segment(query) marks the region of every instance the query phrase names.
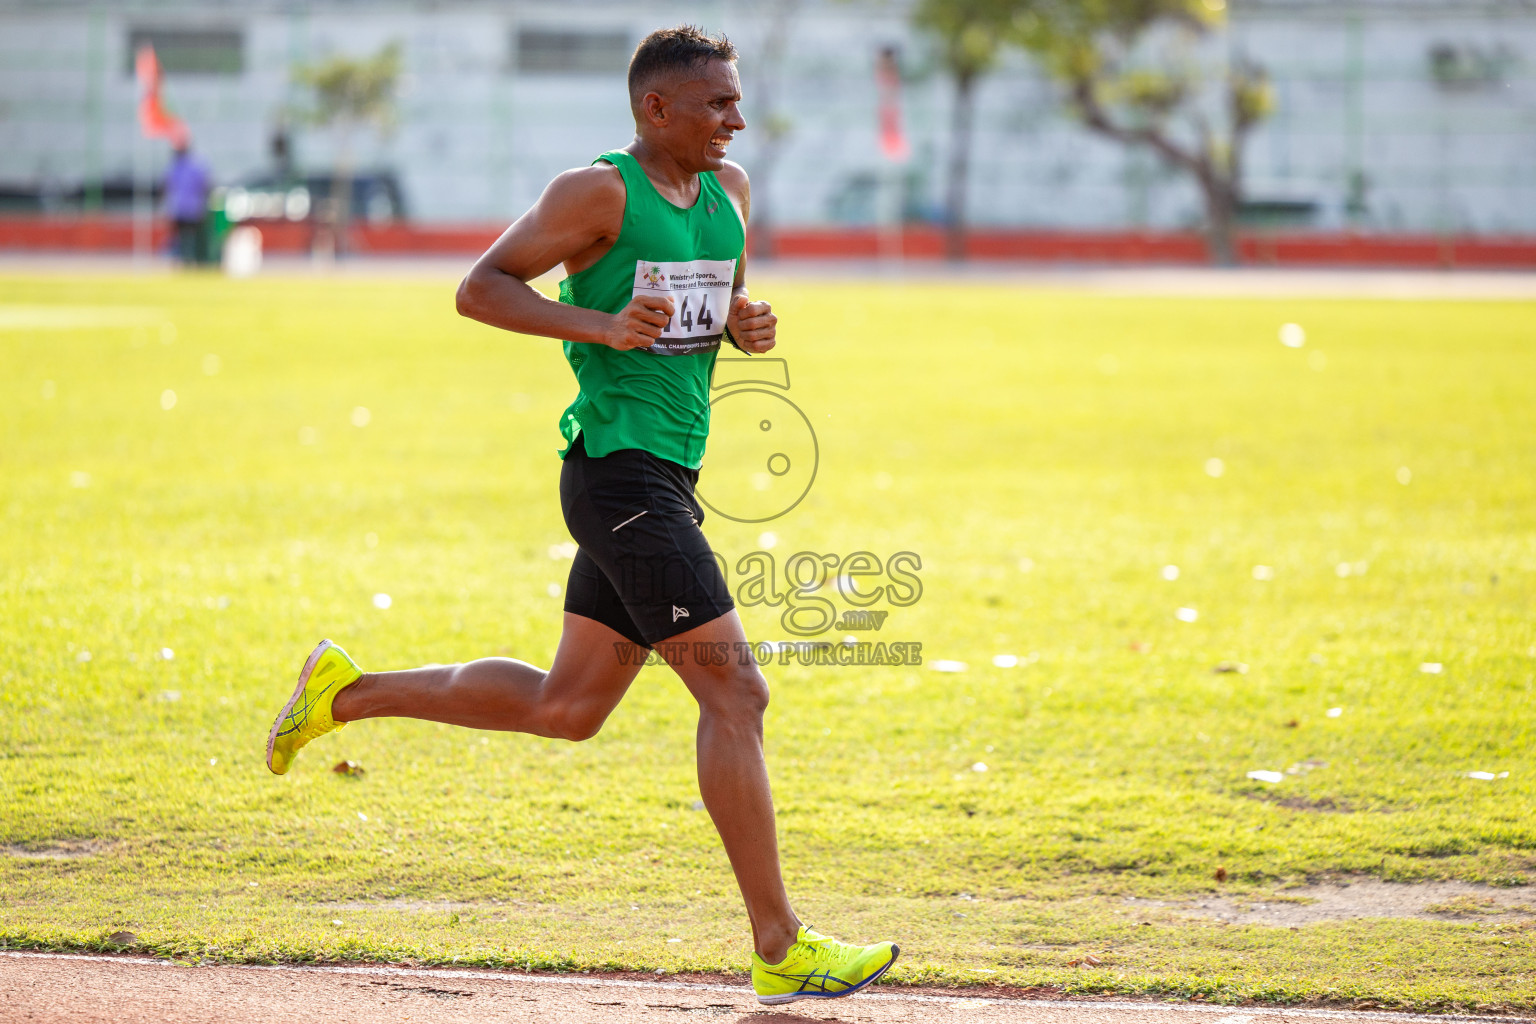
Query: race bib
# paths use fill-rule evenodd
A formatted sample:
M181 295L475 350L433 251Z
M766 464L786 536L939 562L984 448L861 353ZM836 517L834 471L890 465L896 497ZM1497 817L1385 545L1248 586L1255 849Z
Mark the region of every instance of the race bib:
M645 351L658 355L677 355L711 351L719 348L728 313L736 265L736 260L699 260L683 262L637 261L633 295L668 295L674 303L673 316L655 343Z

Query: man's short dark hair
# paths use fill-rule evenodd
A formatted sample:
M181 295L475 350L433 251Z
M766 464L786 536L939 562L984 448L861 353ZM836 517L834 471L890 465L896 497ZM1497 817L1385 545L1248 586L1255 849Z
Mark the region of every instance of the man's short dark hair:
M711 60L736 61L738 52L730 40L722 34L715 38L696 26L682 25L674 28L657 30L645 37L638 46L631 60L628 71L628 86L632 102L636 103L661 78L679 72L697 72Z

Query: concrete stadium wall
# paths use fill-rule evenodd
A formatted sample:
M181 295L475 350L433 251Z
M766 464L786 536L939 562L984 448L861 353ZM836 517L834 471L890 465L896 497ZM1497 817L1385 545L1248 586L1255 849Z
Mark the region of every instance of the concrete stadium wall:
M729 32L741 48L748 128L732 152L754 174L756 212L789 228L872 224L880 187L894 175L877 154L873 64L880 46L898 45L906 77L905 115L915 152L900 186L909 220L934 222L940 215L952 90L925 41L907 27L907 2L698 0L637 6L598 0L408 3L331 0L301 6L272 0L179 2L0 0L0 184L60 197L89 176L157 176L168 156L164 142L138 138L127 41L134 28L201 27L239 30L243 68L236 74L169 74L165 98L191 125L198 147L224 181L238 181L268 168L271 130L305 103L291 68L330 53L367 53L398 39L406 51L398 130L386 139L362 132L353 139L358 164L399 174L412 218L428 222L506 222L528 207L551 175L628 141L632 131L619 69L585 74L538 72L518 65L515 34L528 27L623 32L631 42L656 25L692 21ZM1454 8L1408 0L1323 4L1295 0L1234 3L1231 34L1211 40L1191 58L1213 69L1237 53L1252 56L1271 71L1278 109L1252 138L1246 181L1251 198L1311 204L1292 229L1392 233L1536 235L1536 8L1491 0L1470 0ZM980 86L968 217L981 228L1185 231L1200 221L1199 197L1191 184L1145 154L1096 139L1064 115L1059 91L1024 56L1012 55ZM336 158L334 133L294 127L299 165L322 171ZM1436 47L1470 71L1446 81L1435 76ZM765 146L770 121L786 131L772 160Z

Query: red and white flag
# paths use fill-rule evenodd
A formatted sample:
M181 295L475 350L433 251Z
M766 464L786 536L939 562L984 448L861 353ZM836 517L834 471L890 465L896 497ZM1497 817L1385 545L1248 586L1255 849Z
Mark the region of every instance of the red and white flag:
M163 137L171 140L174 145L181 146L188 142L188 132L184 121L165 110L161 95L162 71L152 46L145 44L140 47L136 55L136 76L141 92L138 110L141 129L146 137Z
M876 64L876 80L879 102L880 149L886 159L893 162L904 162L910 155L910 148L904 129L901 105L901 79L896 50L890 46L881 51Z

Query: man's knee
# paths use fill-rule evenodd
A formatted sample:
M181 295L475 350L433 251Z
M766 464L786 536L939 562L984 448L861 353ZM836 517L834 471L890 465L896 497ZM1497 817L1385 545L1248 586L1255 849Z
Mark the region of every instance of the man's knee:
M755 665L737 667L720 683L713 709L717 712L746 719L761 720L768 706L770 698L767 680Z
M765 713L770 701L770 694L767 680L760 671L753 667L749 671L749 677L743 685L744 702L759 718Z
M578 742L590 739L598 734L607 718L607 710L580 703L557 703L546 708L546 733L555 738Z

